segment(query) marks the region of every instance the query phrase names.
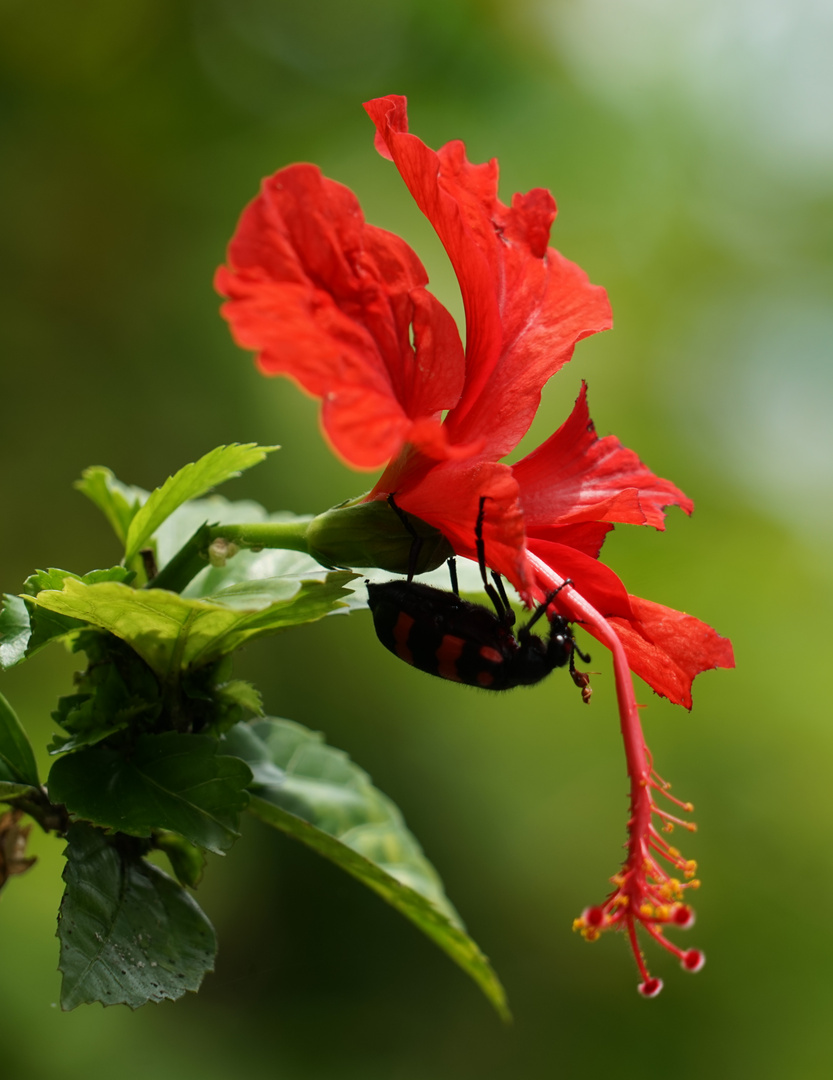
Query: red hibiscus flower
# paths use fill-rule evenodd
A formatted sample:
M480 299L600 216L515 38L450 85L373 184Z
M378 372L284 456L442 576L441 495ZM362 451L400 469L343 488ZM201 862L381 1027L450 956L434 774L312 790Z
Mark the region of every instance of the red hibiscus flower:
M471 164L458 140L433 151L407 131L406 99L389 95L365 106L376 127L376 147L393 162L446 249L460 284L466 315L466 349L448 312L426 289L427 277L419 259L399 237L366 223L354 195L310 165L291 165L264 181L260 195L245 209L216 282L237 343L255 351L261 372L287 375L322 402L321 425L334 450L355 468L385 468L366 502L396 498L397 506L437 529L460 556L475 558L475 522L485 495L484 539L488 564L512 583L528 605L538 604L566 581L550 610L581 624L611 650L631 789L628 855L605 904L587 910L575 925L591 941L609 926L627 931L642 977L640 992L652 997L662 984L646 970L636 939L637 922L693 971L702 966L702 953L677 949L663 935L664 924L689 925L693 917L682 893L694 885L694 867L659 835L684 821L658 807L654 794L672 798L654 772L643 740L630 672L638 674L658 693L689 708L691 681L703 669L733 666L731 644L695 618L628 594L619 577L598 561L599 549L615 522L663 527L664 507L676 504L689 514L694 506L672 483L656 476L613 437L598 438L589 416L584 385L570 417L544 444L512 467L501 460L514 449L534 418L544 383L570 359L576 341L612 325L607 297L577 266L546 245L557 208L549 192L538 188L505 204L497 198L498 163Z

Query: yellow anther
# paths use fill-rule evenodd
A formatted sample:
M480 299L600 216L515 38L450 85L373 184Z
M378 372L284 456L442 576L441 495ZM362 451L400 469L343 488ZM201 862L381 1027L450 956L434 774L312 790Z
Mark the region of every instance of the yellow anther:
M572 927L573 931L581 931L583 932L586 927L586 923L583 917L578 917L573 920Z
M639 912L641 916L649 918L654 915L654 909L652 905L648 903L644 903L640 905Z
M668 905L658 905L655 910L655 914L658 919L666 920L670 919L671 909Z
M681 857L681 853L676 848L669 846L668 853L669 857L673 859L677 859Z
M694 811L694 806L690 801L684 804L683 810L690 813Z
M692 832L697 832L697 827L696 823L690 822L684 822L684 826L688 831Z
M674 824L670 822L666 822L664 826L662 827L662 831L669 834L674 832Z
M586 941L591 942L598 940L601 935L599 930L594 927L588 927L581 933Z
M694 889L699 889L701 883L697 878L688 882L688 887Z
M695 860L688 860L685 865L684 870L684 876L688 879L693 877L697 871L697 864Z

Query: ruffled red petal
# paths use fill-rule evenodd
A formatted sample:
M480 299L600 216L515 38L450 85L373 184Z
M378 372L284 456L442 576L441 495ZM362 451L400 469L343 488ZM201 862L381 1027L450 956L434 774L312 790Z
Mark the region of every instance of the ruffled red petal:
M526 525L527 536L531 539L548 540L557 544L569 546L595 559L598 557L607 533L615 527L611 524L603 522L591 522L552 526L542 525L530 526L527 520Z
M602 521L652 525L659 530L664 528L663 506L678 505L689 515L694 505L676 486L652 473L633 452L626 448L613 436L599 438L589 414L586 399L587 388L585 382L569 418L549 439L512 468L521 489L521 501L528 526L586 521Z
M322 424L336 451L351 464L365 468L376 467L396 454L412 432L412 421L439 420L441 411L451 408L459 400L464 378L464 356L455 323L445 308L423 288L428 279L416 254L398 237L365 223L357 199L347 188L323 177L313 165L294 165L264 181L260 195L245 209L229 249L229 267L218 270L215 286L229 299L222 309L239 344L258 351L258 363L263 373L290 375L310 394L322 399ZM433 437L435 449L449 441L438 425Z
M632 617L630 599L624 584L614 572L595 558L564 545L533 538L527 538L527 549L542 560L562 578L571 580L577 590L599 613L608 618L615 615L628 619ZM533 599L540 602L549 590L549 583L539 584Z
M466 443L484 437L489 455L498 458L511 451L527 430L539 403L542 386L570 357L578 339L610 327L612 319L605 290L590 284L583 271L546 244L556 211L552 196L541 188L513 198L510 208L497 199L497 161L481 165L469 163L462 142L449 142L436 153L407 131L406 101L403 97L389 96L366 103L365 107L377 127L376 148L394 161L417 204L431 221L451 260L460 285L466 313L466 386L459 404L445 419L453 440Z
M734 667L733 644L706 624L690 615L638 597L629 596L634 618L626 620L616 617L609 620L623 643L631 670L649 684L656 693L689 709L692 705L691 685L697 674L708 669Z
M518 502L518 489L510 467L496 462L478 460L459 462L443 462L427 468L418 465L413 469L388 469L369 497L382 498L393 493L400 507L437 528L448 540L457 555L477 561L475 532L481 497L486 497L483 532L487 565L507 578L522 592L531 586L525 558L523 517Z

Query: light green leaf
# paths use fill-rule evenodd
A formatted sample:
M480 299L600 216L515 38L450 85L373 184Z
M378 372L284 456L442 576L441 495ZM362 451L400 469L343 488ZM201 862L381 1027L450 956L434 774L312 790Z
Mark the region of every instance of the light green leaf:
M172 733L139 736L128 755L104 745L86 748L57 759L49 775L48 786L51 800L65 805L70 813L89 822L135 836L148 837L157 829L175 832L194 844L222 855L237 838L238 812L246 806L250 771L239 758L218 755L219 741L210 737Z
M289 626L315 621L341 605L345 585L355 576L347 572L328 573L325 581L310 581L287 578L244 583L202 600L189 600L163 589L135 590L113 582L89 586L74 580L66 580L62 590L38 593L36 604L49 610L78 619L107 630L126 641L163 680L190 666L201 666L230 653L246 641L277 632Z
M0 612L0 668L7 669L19 663L25 659L31 631L28 609L24 600L19 597L6 594L3 598L3 606Z
M197 498L216 486L264 460L265 456L278 447L260 447L255 444L234 444L215 448L196 462L185 466L167 480L161 487L154 490L130 522L125 543L125 562L128 563L169 516L186 501Z
M68 831L67 864L63 875L66 886L59 913L60 969L63 975L61 1005L65 1011L84 1003L125 1004L134 1009L151 1001L173 1000L198 989L205 974L213 969L217 938L209 920L184 889L156 867L109 841L100 831L79 823Z
M98 584L110 581L130 584L135 577L134 573L121 566L91 571L82 576L64 570L52 568L35 572L23 583L26 596L36 597L41 591L60 590L67 580L79 581L85 584ZM31 656L48 644L84 628L83 621L52 612L42 606L29 612L31 631L27 646L27 656Z
M127 485L118 480L108 468L101 466L91 466L84 470L81 478L73 485L91 500L104 514L122 545L126 542L129 526L136 513L147 497L147 492Z
M446 897L439 877L406 826L397 807L371 784L370 778L342 752L325 744L321 735L286 720L269 719L238 725L225 736L230 749L249 763L255 779L248 811L267 823L303 842L369 887L411 921L451 957L474 980L504 1019L509 1017L504 990L485 956L465 931L457 913Z
M2 694L0 694L0 780L18 782L37 787L40 782L38 776L33 750L26 734L15 712Z

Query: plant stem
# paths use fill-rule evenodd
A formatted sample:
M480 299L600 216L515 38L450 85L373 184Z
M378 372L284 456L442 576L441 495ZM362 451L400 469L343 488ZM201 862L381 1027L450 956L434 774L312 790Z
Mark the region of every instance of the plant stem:
M213 542L222 540L239 548L254 550L270 548L308 552L306 533L312 516L295 518L289 521L245 524L203 524L187 542L146 587L151 588L160 588L179 593L209 564L209 550Z

